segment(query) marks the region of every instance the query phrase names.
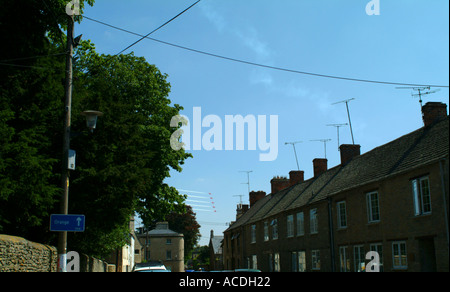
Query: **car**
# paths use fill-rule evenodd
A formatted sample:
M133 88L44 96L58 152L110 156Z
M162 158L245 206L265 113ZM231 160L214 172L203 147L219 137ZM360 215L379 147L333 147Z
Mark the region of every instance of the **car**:
M148 267L146 268L140 268L135 270L134 272L170 272L169 270L165 269L163 269L155 267Z
M158 262L152 262L148 263L144 263L138 264L134 267L133 272L170 272L164 265Z
M247 272L252 273L258 272L262 272L260 270L254 269L235 269L234 272L245 272L243 273Z

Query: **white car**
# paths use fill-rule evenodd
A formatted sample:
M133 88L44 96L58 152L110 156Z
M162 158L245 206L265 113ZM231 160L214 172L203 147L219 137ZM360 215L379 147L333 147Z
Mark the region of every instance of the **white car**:
M134 268L133 272L169 272L171 271L167 270L165 266L161 264L139 264Z

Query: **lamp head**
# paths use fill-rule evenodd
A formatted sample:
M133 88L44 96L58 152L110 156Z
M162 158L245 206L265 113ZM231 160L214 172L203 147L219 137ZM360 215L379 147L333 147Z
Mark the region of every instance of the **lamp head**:
M103 113L98 111L95 111L89 110L81 113L81 115L85 116L86 118L87 127L89 128L92 133L96 127L98 117L104 116L103 115Z

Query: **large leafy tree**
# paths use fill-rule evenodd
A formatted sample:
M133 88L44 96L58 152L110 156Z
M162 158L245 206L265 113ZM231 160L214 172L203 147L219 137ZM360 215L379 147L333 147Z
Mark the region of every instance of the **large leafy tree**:
M64 75L64 60L63 35L61 27L67 19L66 13L57 13L57 11L65 11L66 0L0 0L0 34L3 40L0 57L0 232L20 235L44 242L48 241L52 238L48 232L48 218L60 196L59 184L60 162L60 152L62 139L60 135L62 128L58 121L62 121L64 92L62 82Z
M86 233L75 237L84 248L87 243L96 254L97 241L99 234L118 233L127 234L129 217L137 210L141 217L153 219L161 218L173 211L178 212L184 211L184 204L185 197L179 194L176 189L164 183L169 174L171 168L181 171L181 166L190 155L182 151L173 151L170 146L170 137L175 129L170 127L170 121L173 116L178 115L181 109L179 105L172 105L169 99L170 85L167 81L167 75L161 73L156 66L150 64L144 59L131 54L114 57L97 54L93 45L89 42L83 42L77 52L75 60L74 104L73 111L79 113L87 109L101 110L105 114L99 121L98 129L90 134L82 134L72 140L72 148L77 150L77 170L72 174L71 193L77 194L70 197L71 212L80 212L89 215L89 221L100 222L87 227ZM73 129L85 129L83 117L75 114ZM119 242L115 239L110 242L111 246Z
M170 147L170 136L176 129L170 128L170 119L181 111L180 105L172 105L169 99L170 85L167 81L167 76L145 60L130 54L113 57L98 54L92 44L86 40L77 49L74 61L73 119L71 148L77 151L77 169L70 174L69 213L86 214L86 232L78 234L69 234L69 249L101 257L105 256L112 250L121 246L127 239L129 218L137 212L149 220L158 219L173 211L178 212L184 211L184 198L173 188L164 183L171 168L181 172L181 166L189 155L183 151L173 151ZM7 46L2 46L2 63L8 65L0 65L0 232L23 236L36 241L54 244L55 235L48 232L49 214L59 211L59 203L62 192L60 186L64 106L64 35L62 31L67 20L65 10L66 0L1 0L0 25L2 36L10 41ZM99 121L98 129L92 133L87 131L81 112L88 109L101 110L105 115Z

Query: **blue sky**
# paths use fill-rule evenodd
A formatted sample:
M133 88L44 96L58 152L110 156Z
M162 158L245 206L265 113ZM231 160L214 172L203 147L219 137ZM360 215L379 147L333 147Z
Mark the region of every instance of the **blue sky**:
M395 85L378 84L323 78L268 69L216 58L169 46L149 40L144 40L125 53L133 52L169 75L172 91L169 99L185 108L182 113L191 119L194 107L202 107L202 116L215 115L225 120L225 115L278 116L278 158L270 162L259 162L260 151L192 151L194 158L187 161L182 173L173 172L167 182L176 188L212 194L216 212L197 211L197 219L202 226L202 244L208 244L210 229L219 235L235 217L235 210L240 198L234 196L243 195L244 204L248 201L245 170L251 170L250 183L251 190L263 190L270 194L270 180L275 176L287 176L289 171L297 169L292 146L286 146L284 142L305 141L296 146L301 170L305 170L305 180L313 176L312 159L324 157L323 143L309 141L316 139L333 139L327 145L328 167L334 167L340 163L336 128L325 125L348 123L345 104L331 105L341 100L356 98L349 103L355 141L363 153L422 127L419 100L411 96L412 90L398 90ZM380 15L367 16L366 9L369 0L202 0L199 4L151 36L156 39L210 53L261 64L307 72L360 79L414 84L449 85L449 2L445 0L380 0ZM86 16L144 35L153 30L195 2L184 0L97 0L95 6L84 9ZM101 54L116 54L139 38L86 19L76 27L76 35L83 34L83 39L91 39ZM449 103L449 87L443 87L439 92L426 96L423 102L434 101ZM340 129L340 143L352 143L349 127Z

